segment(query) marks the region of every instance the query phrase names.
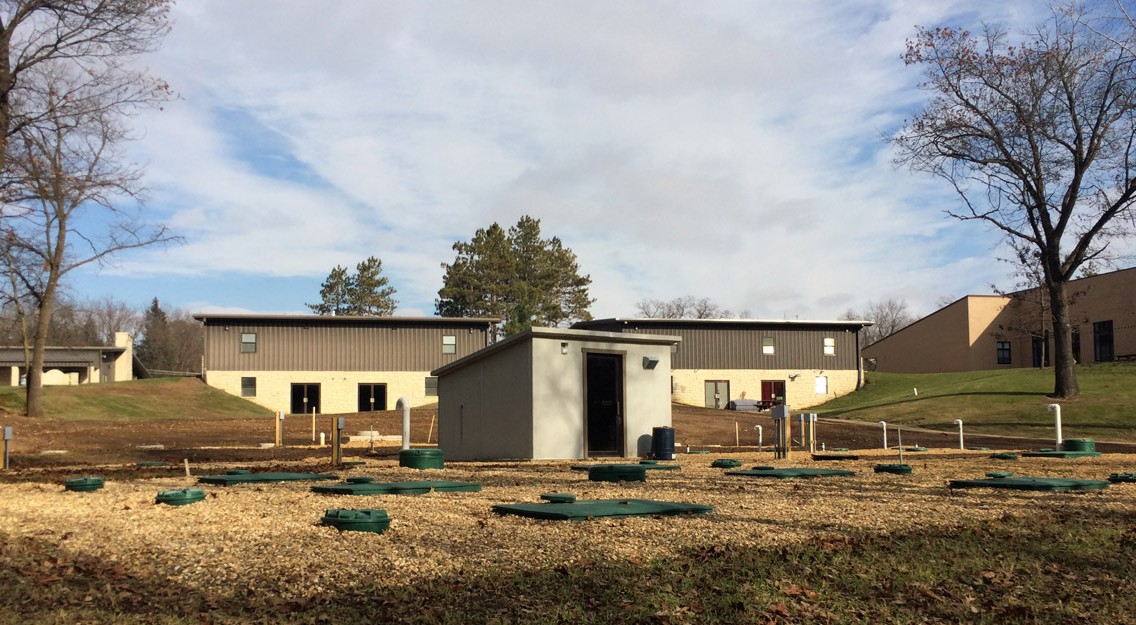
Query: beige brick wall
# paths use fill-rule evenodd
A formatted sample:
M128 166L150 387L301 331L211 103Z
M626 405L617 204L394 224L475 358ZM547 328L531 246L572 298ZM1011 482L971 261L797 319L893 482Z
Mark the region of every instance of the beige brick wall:
M425 379L430 376L428 371L416 372L385 372L381 373L349 371L339 372L320 371L316 372L292 371L285 372L269 371L208 371L205 377L207 384L236 396L241 396L241 377L255 377L257 386L256 396L244 398L277 412L288 412L291 408L291 387L293 383L320 383L320 414L355 413L358 407L358 385L362 383L384 383L387 388L387 410L393 410L399 397L406 397L412 407L436 403L438 397L426 397L425 392Z
M696 406L705 406L705 382L709 380L729 380L731 399L737 399L744 390L748 399L761 399L761 380L780 380L785 382L787 404L794 410L812 407L856 390L859 372L853 370L673 370L672 375L672 402ZM826 377L827 393L817 393L817 377ZM797 376L792 381L789 376Z

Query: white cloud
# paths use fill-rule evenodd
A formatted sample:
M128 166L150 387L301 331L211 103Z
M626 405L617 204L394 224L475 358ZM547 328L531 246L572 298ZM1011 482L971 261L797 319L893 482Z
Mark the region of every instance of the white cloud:
M153 209L188 239L186 245L129 256L116 271L123 274L240 274L310 277L316 286L332 266L379 255L406 311L429 313L441 281L440 263L452 260L451 244L496 221L509 226L525 213L541 219L545 234L558 236L579 255L581 270L592 275L597 316L630 315L640 298L694 294L765 317L830 317L874 299L905 297L919 312L929 312L938 297L980 291L1006 272L989 259L990 238L974 226L950 222L941 211L956 200L932 181L892 169L882 136L895 130L920 98L915 70L903 67L900 56L914 25L977 14L995 20L1038 9L1032 2L914 3L897 0L774 3L730 2L419 3L348 0L329 4L278 0L196 0L175 5L175 30L149 65L183 96L162 112L145 116L146 139L135 147L148 163ZM193 302L204 309L256 309L256 293L246 301Z

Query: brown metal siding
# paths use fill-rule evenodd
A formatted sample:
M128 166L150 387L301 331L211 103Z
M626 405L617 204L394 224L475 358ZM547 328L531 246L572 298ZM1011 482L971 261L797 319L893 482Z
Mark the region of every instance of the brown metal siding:
M416 323L376 326L363 323L307 324L290 321L233 321L227 325L205 324L205 370L249 371L429 371L485 347L487 325L456 324L452 326ZM256 333L256 353L240 353L241 333ZM456 336L456 354L442 354L442 339L444 335Z
M622 326L599 327L589 326L589 329L681 336L682 340L672 360L672 367L676 369L812 369L857 370L856 333L844 327L821 328L801 327L782 327L770 328L721 325L716 327L692 327L686 324L654 324L639 326L630 323ZM775 355L767 356L762 354L762 337L774 337ZM823 338L835 338L835 356L826 356L823 352Z

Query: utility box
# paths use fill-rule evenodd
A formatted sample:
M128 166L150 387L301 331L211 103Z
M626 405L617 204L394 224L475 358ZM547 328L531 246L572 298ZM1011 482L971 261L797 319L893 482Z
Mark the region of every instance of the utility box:
M788 405L782 404L771 407L771 416L774 423L775 434L774 447L775 459L787 459L790 453L792 444L791 425L791 418Z

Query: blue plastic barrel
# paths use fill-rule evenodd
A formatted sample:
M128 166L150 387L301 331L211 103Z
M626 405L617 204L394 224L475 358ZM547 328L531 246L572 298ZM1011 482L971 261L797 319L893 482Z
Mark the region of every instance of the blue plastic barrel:
M674 429L671 427L654 427L652 433L652 450L654 458L658 460L673 460L675 446Z

